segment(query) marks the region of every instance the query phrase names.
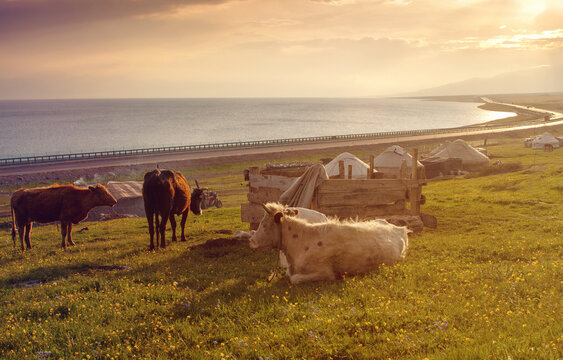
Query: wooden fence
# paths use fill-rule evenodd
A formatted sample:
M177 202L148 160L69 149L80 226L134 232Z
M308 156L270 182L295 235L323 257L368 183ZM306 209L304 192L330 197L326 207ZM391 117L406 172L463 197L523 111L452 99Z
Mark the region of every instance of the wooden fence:
M317 188L313 197L311 208L327 215L342 218L380 218L395 215L405 215L420 216L420 208L422 200L422 186L426 184L423 168L417 167L418 149L414 150L412 162L413 169L419 169L411 172L411 177L407 179L406 160L402 162L400 179L375 179L376 174L373 170L373 156L370 160L370 168L368 172L368 179L351 179L351 167L348 168L348 179L344 179L344 162L340 163L340 175L322 182ZM249 190L248 197L249 203L241 206L242 222L249 222L251 230L257 228L264 214L261 204L278 201L281 195L295 180L303 172L294 172L287 176L281 172L274 173L254 167L249 170Z

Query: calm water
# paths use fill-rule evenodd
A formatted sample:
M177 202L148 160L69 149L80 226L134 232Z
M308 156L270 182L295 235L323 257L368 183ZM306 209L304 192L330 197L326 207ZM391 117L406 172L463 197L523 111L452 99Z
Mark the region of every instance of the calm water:
M34 100L0 101L0 158L25 156L153 147L301 137L364 133L401 130L456 127L512 116L513 113L487 111L479 109L475 103L438 102L406 99L305 99L149 99L83 100Z

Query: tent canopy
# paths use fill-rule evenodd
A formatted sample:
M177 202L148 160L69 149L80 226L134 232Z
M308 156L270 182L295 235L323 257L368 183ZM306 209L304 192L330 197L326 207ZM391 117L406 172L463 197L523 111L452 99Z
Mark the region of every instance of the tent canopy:
M330 176L334 176L339 175L339 162L342 161L344 162L345 177L348 178L348 166L352 164L352 178L357 179L363 179L367 178L367 173L370 166L352 154L345 152L339 155L327 164L325 166L326 173Z
M559 146L559 140L549 133L547 132L546 132L532 140L532 148L537 149L544 149L546 145L550 145L554 148L558 148Z
M400 168L404 160L406 160L406 165L409 170L412 166L412 156L401 147L397 145L392 145L386 149L383 153L379 154L374 160L374 166L377 168ZM417 166L424 166L419 162L417 162Z
M142 197L142 191L143 181L127 181L123 182L111 181L107 183L106 187L108 190L115 198L118 201L122 199L130 199L135 198Z
M452 142L448 142L440 146L431 153L434 157L447 158L461 158L464 169L472 170L487 166L489 165L489 158L485 155L462 140L458 139Z

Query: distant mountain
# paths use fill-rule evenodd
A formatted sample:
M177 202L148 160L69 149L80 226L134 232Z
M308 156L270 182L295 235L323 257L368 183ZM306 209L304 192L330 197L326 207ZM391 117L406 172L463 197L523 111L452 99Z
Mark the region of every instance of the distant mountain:
M526 93L549 92L559 92L563 91L563 67L545 66L529 69L524 71L504 73L488 78L474 78L459 82L422 90L408 94L408 96L437 96L460 95L487 94Z

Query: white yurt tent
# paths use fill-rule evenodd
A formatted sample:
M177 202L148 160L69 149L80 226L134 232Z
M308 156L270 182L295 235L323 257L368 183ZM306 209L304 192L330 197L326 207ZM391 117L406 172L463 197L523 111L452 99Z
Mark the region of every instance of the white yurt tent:
M339 155L325 165L325 169L329 177L339 175L339 162L342 161L344 162L344 166L345 178L348 178L348 168L350 164L352 167L352 179L366 179L369 165L364 162L352 154L345 152Z
M400 170L404 159L407 167L407 176L411 177L412 160L412 156L401 147L397 145L392 145L374 159L374 166L376 170L382 173L384 178L398 178L400 174ZM418 160L416 165L419 167L424 167Z
M545 149L549 147L553 148L551 149L559 148L559 140L549 133L546 132L532 140L532 148L535 149Z
M98 221L104 219L115 217L122 217L126 216L143 217L145 216L144 205L142 194L143 181L127 181L121 182L115 181L111 181L106 184L106 187L110 193L118 202L112 207L105 206L97 207L91 210L86 221Z
M452 142L448 142L442 145L440 150L432 153L434 157L445 158L458 158L462 160L462 165L464 170L477 170L489 165L489 158L485 155L462 140L458 139Z

